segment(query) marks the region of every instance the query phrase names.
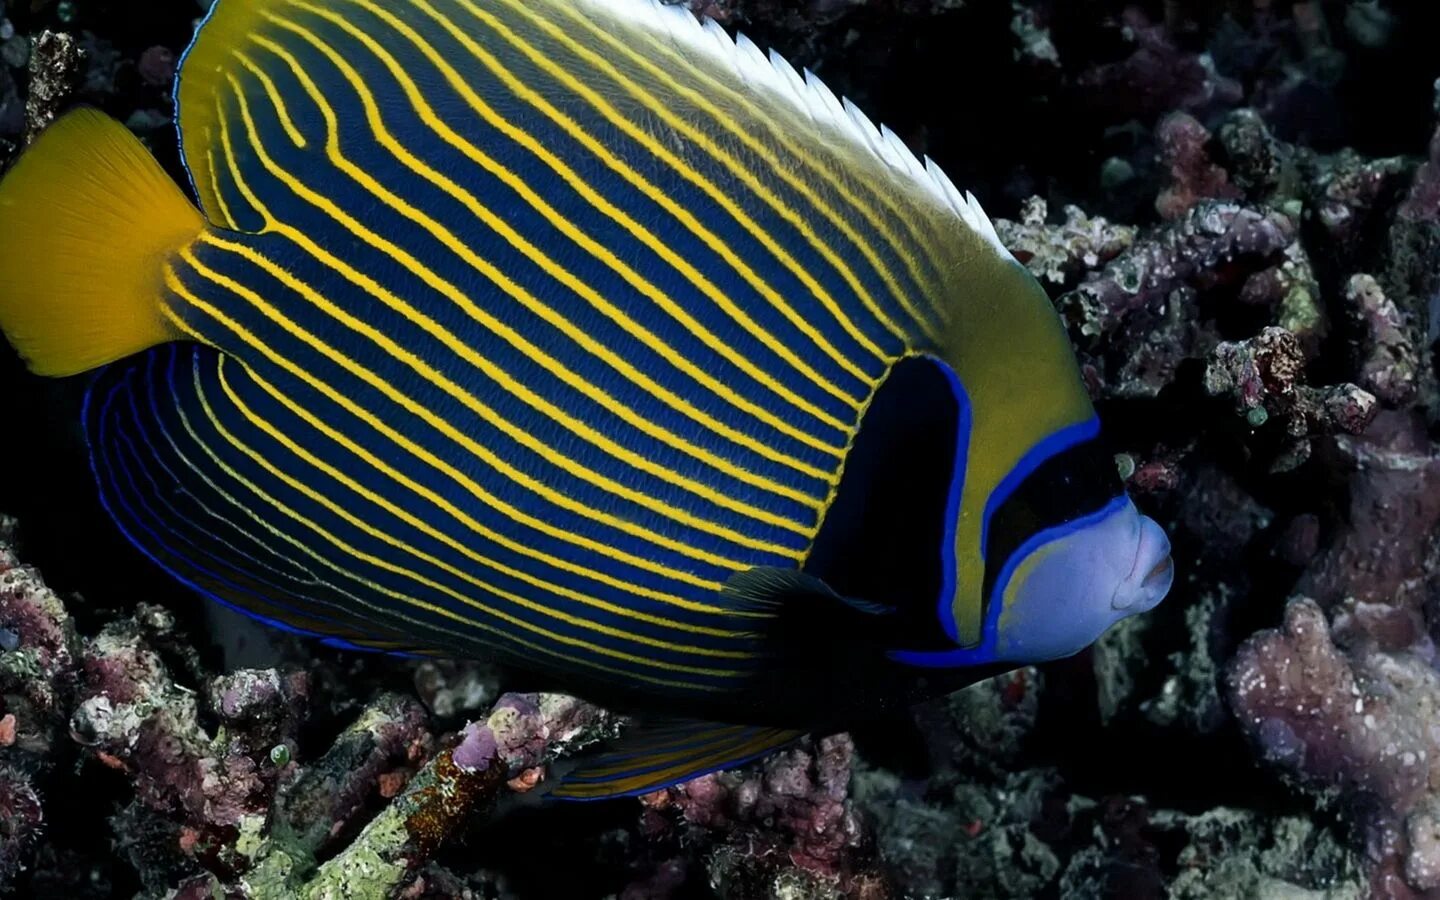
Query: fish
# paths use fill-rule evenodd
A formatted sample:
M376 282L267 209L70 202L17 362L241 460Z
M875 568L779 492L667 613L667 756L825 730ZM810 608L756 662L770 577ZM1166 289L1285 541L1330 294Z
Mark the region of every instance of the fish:
M178 65L175 120L189 194L122 124L83 106L51 123L0 182L0 332L37 375L90 377L82 417L93 477L105 511L139 554L197 593L277 627L357 652L494 659L550 686L633 713L636 727L550 786L554 798L587 800L647 792L766 755L803 737L882 719L997 672L1078 653L1119 620L1152 609L1170 590L1175 572L1165 531L1127 496L1061 321L1040 285L1005 248L977 199L813 75L681 7L645 0L217 0Z

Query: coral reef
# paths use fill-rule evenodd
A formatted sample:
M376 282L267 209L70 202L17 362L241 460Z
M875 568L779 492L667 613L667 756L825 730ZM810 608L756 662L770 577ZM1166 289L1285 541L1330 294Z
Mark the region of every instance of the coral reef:
M854 757L853 741L846 735L822 738L811 747L782 751L748 773L716 773L642 798L645 810L641 830L651 842L676 843L685 849L685 855L659 863L658 871L668 874L684 866L700 847L699 862L717 896L731 900L801 896L887 900L894 895L868 833L848 800ZM634 900L647 896L646 887L632 884L621 897Z
M505 694L485 718L471 723L450 739L433 732L430 712L414 698L382 692L313 760L300 758L298 730L315 709L309 676L298 670L238 670L211 679L203 695L176 679L173 665L198 675L198 661L175 631L175 619L164 609L144 602L91 637L78 637L63 603L33 570L20 566L13 550L13 521L0 518L0 627L9 638L3 659L7 675L3 737L8 766L0 772L0 808L5 838L0 843L0 877L12 882L29 862L44 824L45 795L61 786L54 772L43 789L33 779L61 758L59 711L69 708L68 739L82 760L123 774L131 783L134 796L117 815L119 845L156 896L182 880L180 890L263 898L385 896L415 882L417 872L468 818L483 813L502 791L527 792L542 778L546 763L614 734L621 723L603 710L559 694ZM832 779L828 789L843 797L844 785Z
M507 898L878 900L882 898L1417 898L1440 893L1440 397L1435 351L1440 309L1440 7L1421 0L845 0L689 0L688 5L814 69L982 198L1004 242L1050 292L1067 326L1132 496L1172 535L1179 573L1172 598L1074 658L1006 674L852 735L818 735L764 761L644 797L599 804L549 805L536 796L557 761L625 728L623 720L567 696L529 693L525 678L475 661L394 659L345 653L237 623L156 575L113 534L93 498L75 424L80 386L34 379L1 354L0 517L0 886L17 896ZM92 103L126 121L183 183L171 123L174 65L207 2L0 1L0 167L68 105Z

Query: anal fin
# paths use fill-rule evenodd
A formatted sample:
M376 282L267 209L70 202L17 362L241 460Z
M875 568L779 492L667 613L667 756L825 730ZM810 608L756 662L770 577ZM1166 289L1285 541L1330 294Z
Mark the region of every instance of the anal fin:
M721 724L695 720L669 720L632 729L613 749L583 760L579 766L562 777L549 796L565 800L597 800L648 793L717 771L735 767L764 756L800 738L805 732L791 729Z

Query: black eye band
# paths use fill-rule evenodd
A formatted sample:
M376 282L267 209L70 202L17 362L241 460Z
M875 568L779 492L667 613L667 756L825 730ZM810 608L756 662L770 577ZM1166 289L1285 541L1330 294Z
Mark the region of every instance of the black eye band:
M993 512L986 531L984 597L990 602L996 579L1011 556L1028 540L1039 533L1098 511L1123 493L1114 457L1097 435L1073 445L1055 454L1036 467Z
M932 630L946 572L946 550L952 513L946 508L962 459L958 454L967 420L950 376L942 365L928 358L909 358L897 363L872 401L852 449L835 498L804 568L841 594L890 606L918 629Z

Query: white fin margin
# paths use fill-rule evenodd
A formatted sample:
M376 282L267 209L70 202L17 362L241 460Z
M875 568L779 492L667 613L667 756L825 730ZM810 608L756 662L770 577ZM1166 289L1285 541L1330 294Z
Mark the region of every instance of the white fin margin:
M877 125L850 100L838 97L808 68L802 75L774 49L767 54L741 32L732 39L723 27L712 19L698 17L682 4L665 3L660 0L577 0L577 4L635 23L668 36L677 49L699 55L733 71L741 81L783 97L819 125L833 127L897 173L909 178L954 214L1001 256L1012 258L973 193L960 191L938 165L926 156L922 162L889 127Z

